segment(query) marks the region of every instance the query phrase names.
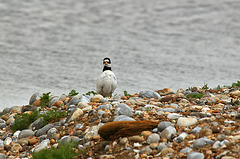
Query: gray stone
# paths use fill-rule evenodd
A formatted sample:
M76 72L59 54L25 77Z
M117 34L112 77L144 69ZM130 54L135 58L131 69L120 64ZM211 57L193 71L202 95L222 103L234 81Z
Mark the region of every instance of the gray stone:
M169 104L177 108L178 110L179 108L178 104L173 103Z
M54 126L51 124L47 124L49 125L45 125L43 128L39 129L36 133L36 137L38 137L46 133L47 133L48 130Z
M166 128L161 132L161 138L164 137L168 139L169 141L171 139L174 134L175 136L177 132L175 128L171 126L170 126Z
M8 137L6 139L5 137L4 144L5 145L10 145L11 141L12 143L12 138Z
M212 147L215 148L219 148L220 146L221 141L220 143L220 141L216 141L213 145Z
M9 113L11 111L9 107L3 109L3 114Z
M98 106L96 110L103 109L104 110L105 109L109 110L112 109L112 105L110 104L105 104L107 105L102 105Z
M90 101L90 100L87 96L83 96L80 98L80 102L82 102L89 103Z
M19 134L18 138L21 139L22 138L34 136L34 132L33 131L29 129L24 129L26 130L22 130Z
M150 147L146 146L147 147L143 147L140 151L140 153L148 153L152 152L152 149Z
M38 152L44 149L47 149L48 147L49 142L50 144L50 140L48 139L43 140L39 145L38 145L31 150L33 152Z
M192 148L188 147L183 148L181 151L180 149L180 153L188 153L192 151Z
M175 109L171 108L161 108L163 109L158 109L157 111L170 112L175 112Z
M98 126L93 126L91 127L90 127L88 131L86 133L84 137L84 139L88 141L89 140L94 136L98 135Z
M116 115L122 115L131 116L132 114L133 109L126 104L125 103L121 103L118 105L117 106L114 113Z
M2 153L0 153L0 159L6 159L6 155Z
M204 146L208 144L211 144L215 142L206 138L200 138L198 139L193 143L193 147L196 148L198 148Z
M79 105L77 104L81 101L80 100L79 96L76 96L72 97L72 98L69 103L68 105L70 106L71 105Z
M142 98L146 97L147 98L152 98L156 97L159 98L160 96L157 92L151 91L141 91L139 94L140 97Z
M117 117L113 120L116 121L134 121L136 120L128 116L124 115L121 115Z
M0 139L0 147L4 146L4 141Z
M187 159L204 159L204 154L199 152L191 152L187 155Z
M168 148L167 147L165 143L160 143L158 146L157 150L159 151L157 152L161 152L164 148Z
M45 125L44 119L45 118L41 117L39 118L32 123L32 128L33 130L37 130L41 128Z
M83 113L82 109L78 108L77 108L73 110L71 114L69 114L66 121L68 122L72 121L76 119L80 116L84 114Z
M158 143L160 139L160 138L159 134L155 133L153 133L150 135L149 136L147 139L147 143L149 144L154 143Z
M197 126L189 132L192 134L199 133L201 133L199 132L203 129L201 127Z
M53 135L57 133L57 129L56 128L52 128L48 130L47 134L47 138L49 138L53 137Z
M79 123L80 124L78 124L73 128L76 129L80 129L84 126L83 125Z
M180 114L174 113L172 113L168 115L167 118L172 119L179 119L177 118L181 117L183 116Z
M35 92L37 93L34 93L31 97L29 101L29 105L31 105L36 101L41 98L42 94L38 93L40 92Z
M71 137L69 136L64 136L59 140L59 144L60 143L64 145L69 142L71 141Z
M103 117L101 116L106 112L104 111L98 111L97 115L98 115L99 118Z
M8 125L5 123L0 123L0 129L2 129L6 127Z
M161 132L166 128L169 126L175 127L173 126L175 125L170 122L166 121L163 121L159 123L158 126L158 130Z

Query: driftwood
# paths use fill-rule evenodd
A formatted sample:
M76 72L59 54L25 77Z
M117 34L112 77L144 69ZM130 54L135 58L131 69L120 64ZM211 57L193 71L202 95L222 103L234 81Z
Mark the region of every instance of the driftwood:
M103 139L108 140L114 140L119 138L120 137L125 137L130 136L137 135L141 134L142 131L155 129L159 123L159 121L150 121L146 120L144 121L120 121L110 122L105 124L99 128L98 133Z

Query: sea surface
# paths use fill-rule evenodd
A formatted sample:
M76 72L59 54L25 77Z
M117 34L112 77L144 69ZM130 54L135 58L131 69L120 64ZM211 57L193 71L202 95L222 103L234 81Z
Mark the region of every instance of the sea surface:
M118 86L115 93L120 95L126 89L130 94L143 90L159 90L167 87L175 91L179 88L186 89L193 86L202 86L206 84L211 87L230 85L240 79L240 0L210 0L206 1L196 0L120 0L116 1L106 0L58 0L54 1L34 0L0 0L0 110L6 107L27 105L32 94L36 92L45 93L49 92L53 95L67 94L73 89L82 94L95 89L95 81L102 71L102 58L109 56L112 60L112 68L118 79Z

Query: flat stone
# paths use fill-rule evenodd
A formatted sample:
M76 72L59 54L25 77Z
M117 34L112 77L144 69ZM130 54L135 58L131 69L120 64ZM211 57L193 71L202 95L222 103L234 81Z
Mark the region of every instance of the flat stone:
M34 136L34 132L33 131L29 129L24 129L26 130L22 130L19 134L19 139L27 137Z
M46 125L42 128L37 131L36 133L36 137L38 137L44 134L46 134L49 129L53 127L53 124L50 124Z
M198 148L204 146L208 144L211 144L215 142L206 138L200 138L198 139L193 143L193 147L196 148Z
M179 119L178 117L177 125L180 126L186 127L189 126L195 125L197 123L197 119L193 118L180 117Z
M116 121L134 121L136 120L128 116L124 115L121 115L117 117L113 120Z
M187 159L204 159L204 155L202 153L196 152L191 152L187 155Z
M140 91L139 94L140 97L144 98L144 97L148 98L152 98L156 97L159 98L160 96L157 92L151 91Z
M140 153L148 153L152 152L152 149L150 147L146 146L147 147L143 147L140 151Z
M187 148L182 148L184 149L180 150L180 153L188 153L192 151L192 148L188 147L185 147Z
M175 120L173 119L178 119L178 118L183 116L180 114L174 113L172 113L168 115L167 118L171 119Z

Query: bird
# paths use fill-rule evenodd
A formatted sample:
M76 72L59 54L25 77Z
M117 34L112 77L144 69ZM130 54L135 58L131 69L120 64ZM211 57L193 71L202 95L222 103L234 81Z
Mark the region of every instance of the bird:
M100 75L96 81L96 89L97 93L102 95L104 97L112 97L112 93L113 93L117 86L117 79L111 68L111 62L110 58L106 57L103 60L103 71L101 75Z

